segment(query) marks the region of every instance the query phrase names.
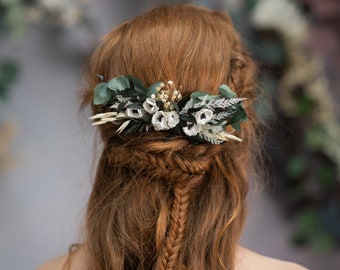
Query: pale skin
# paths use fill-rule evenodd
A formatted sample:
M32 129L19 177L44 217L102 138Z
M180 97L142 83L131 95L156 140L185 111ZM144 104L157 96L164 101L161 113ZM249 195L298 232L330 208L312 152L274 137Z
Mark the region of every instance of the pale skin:
M235 270L309 270L295 263L270 258L254 252L242 247L238 247L236 254L236 261ZM86 250L83 246L76 251L73 257L71 265L70 270L82 270L86 269ZM67 259L67 255L65 255L54 259L37 268L36 270L62 270L63 266Z

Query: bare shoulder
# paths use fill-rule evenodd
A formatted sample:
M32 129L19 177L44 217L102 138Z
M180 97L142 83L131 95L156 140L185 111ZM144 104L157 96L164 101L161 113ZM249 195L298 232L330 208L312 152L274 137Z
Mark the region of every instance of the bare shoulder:
M274 270L272 269L279 270L308 270L308 269L294 263L280 260L268 257L262 255L249 250L242 247L239 247L236 254L236 270Z
M58 257L55 258L45 263L37 268L36 270L66 270L84 270L85 268L85 260L86 256L84 255L85 251L85 249L82 245L75 250L75 251L70 254L65 255Z

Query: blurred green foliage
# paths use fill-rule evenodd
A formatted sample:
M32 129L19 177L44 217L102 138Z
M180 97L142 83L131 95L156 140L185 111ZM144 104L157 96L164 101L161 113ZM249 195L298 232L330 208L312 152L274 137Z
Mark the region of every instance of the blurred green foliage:
M278 88L284 75L288 73L292 59L288 57L287 45L282 33L270 26L259 28L254 27L250 19L258 2L254 0L245 0L238 11L232 15L236 26L246 42L247 47L258 64L260 73L259 84L262 91L262 98L255 104L259 115L270 126L266 138L265 152L270 157L271 171L276 177L276 198L280 199L289 216L294 220L296 229L292 237L293 244L300 246L308 246L323 253L340 246L340 186L337 171L337 164L324 148L327 133L324 129L324 125L316 124L314 117L322 113L315 99L307 89L308 85L303 81L293 89L290 102L294 103L296 111L288 116L282 108L282 102L286 102L278 94ZM335 104L328 104L329 108ZM302 52L307 53L303 47Z
M0 100L7 100L9 95L9 93L8 95L10 85L14 83L18 76L19 72L19 67L15 62L11 61L5 61L1 63L0 64Z
M35 1L23 0L0 0L0 34L4 35L9 33L11 36L18 37L22 35L25 28L26 22L26 13L25 13L27 5L28 5Z

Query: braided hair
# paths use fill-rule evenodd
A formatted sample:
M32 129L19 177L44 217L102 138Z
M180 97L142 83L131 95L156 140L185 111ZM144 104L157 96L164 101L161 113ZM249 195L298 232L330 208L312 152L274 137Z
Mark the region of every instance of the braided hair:
M89 262L88 269L95 270L113 269L118 270L136 269L140 270L215 269L233 269L236 247L245 218L246 209L245 198L247 193L249 173L253 167L253 161L258 151L256 137L256 118L252 105L256 96L254 77L256 67L242 46L239 36L234 29L228 16L224 13L184 4L157 7L118 26L105 36L90 58L85 75L84 104L91 104L94 87L98 82L97 73L108 79L121 75L130 74L140 79L147 85L160 81L172 80L183 88L182 95L189 96L194 90L202 90L216 95L219 84L226 83L238 95L248 99L244 106L250 120L242 124L242 133L237 134L244 142L228 142L222 145L202 144L193 144L181 137L170 137L164 131L121 135L116 132L116 125L106 124L99 127L104 146L86 213L86 240ZM93 105L93 113L101 113L102 107Z

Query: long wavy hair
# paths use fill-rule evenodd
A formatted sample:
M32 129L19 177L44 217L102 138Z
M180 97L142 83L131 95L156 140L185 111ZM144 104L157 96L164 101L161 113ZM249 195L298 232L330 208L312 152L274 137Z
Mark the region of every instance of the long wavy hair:
M85 77L84 104L92 103L94 86L101 80L95 74L100 74L107 80L119 75L132 75L138 78L147 86L155 82L171 80L178 86L182 86L182 95L187 96L195 90L202 90L213 94L217 93L219 84L226 83L239 97L248 98L243 104L250 120L242 124L242 132L236 134L244 141L214 145L207 143L195 145L180 137L169 138L167 132L149 132L123 136L116 133L116 126L110 124L100 125L100 132L104 145L86 215L86 244L89 270L120 269L156 270L173 269L217 270L234 268L236 246L245 220L246 208L245 198L247 193L249 173L253 167L253 160L258 151L256 147L256 118L252 107L256 94L254 78L256 67L241 44L240 38L227 14L189 5L179 5L158 7L121 24L105 36L89 60ZM93 106L93 113L99 113L103 109L99 106Z

